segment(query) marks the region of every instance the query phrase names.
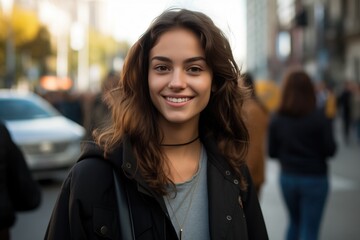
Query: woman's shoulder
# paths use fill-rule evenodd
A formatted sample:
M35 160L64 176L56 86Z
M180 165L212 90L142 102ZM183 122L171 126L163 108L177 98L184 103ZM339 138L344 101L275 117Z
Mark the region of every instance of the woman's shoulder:
M84 158L79 161L75 164L71 170L73 175L84 177L91 179L98 177L101 177L108 174L108 172L111 172L113 168L112 164L106 159L102 158L90 157L88 158Z
M275 112L271 114L270 119L270 123L273 125L281 123L284 121L286 121L286 117L281 114L277 113L279 112Z
M85 158L76 163L71 169L67 178L65 182L64 187L69 189L75 199L83 199L80 201L87 201L91 199L98 198L94 196L102 196L106 190L113 184L113 177L112 168L111 164L106 161L106 159L96 158ZM87 200L85 199L90 198Z
M323 122L327 122L329 119L326 114L325 109L320 108L316 108L310 115L309 113L309 118L312 118L317 120L318 121Z

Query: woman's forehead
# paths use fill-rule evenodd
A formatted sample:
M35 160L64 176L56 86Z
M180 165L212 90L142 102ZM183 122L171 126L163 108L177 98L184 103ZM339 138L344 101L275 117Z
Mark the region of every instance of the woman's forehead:
M194 56L199 57L206 57L199 38L191 31L187 29L181 28L176 28L163 33L159 38L155 44L150 51L150 59L156 56L161 56L171 58L179 58L177 57L186 58L193 58Z

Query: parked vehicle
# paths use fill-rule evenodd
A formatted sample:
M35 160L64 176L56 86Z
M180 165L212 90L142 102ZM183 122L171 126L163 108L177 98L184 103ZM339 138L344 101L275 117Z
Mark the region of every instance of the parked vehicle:
M0 118L4 121L10 132L15 142L22 150L28 165L31 170L35 172L41 171L67 168L74 164L80 153L80 143L85 134L85 129L81 126L62 115L44 99L34 93L15 90L4 89L0 89Z

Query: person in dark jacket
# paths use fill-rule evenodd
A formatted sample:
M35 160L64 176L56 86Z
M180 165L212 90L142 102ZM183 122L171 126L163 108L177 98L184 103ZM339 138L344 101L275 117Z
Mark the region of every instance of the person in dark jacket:
M350 133L352 116L352 109L353 111L352 104L352 94L353 96L352 89L352 85L351 81L347 80L344 82L344 86L339 96L338 95L337 103L339 107L342 126L342 129L344 141L347 146L350 142L351 133L350 135Z
M0 240L5 240L10 239L10 228L14 225L16 218L16 212L36 209L41 204L41 191L39 185L33 178L24 158L23 154L16 144L14 143L6 126L1 120L0 123Z
M153 240L192 239L267 240L268 236L259 202L245 160L248 138L248 133L241 114L244 90L238 86L240 71L233 57L229 43L219 28L204 13L183 9L168 9L158 17L128 52L118 86L107 94L107 101L110 105L112 121L107 128L95 131L96 142L86 142L83 147L83 153L77 164L73 167L63 185L48 226L45 239L140 239Z
M270 122L268 143L269 145L269 157L278 159L281 165L280 182L283 197L285 201L290 219L286 237L287 240L298 239L314 240L318 239L321 221L324 210L329 188L327 160L336 153L336 148L331 121L325 114L323 110L316 107L316 98L314 85L307 73L302 70L293 70L288 73L284 79L282 91L282 97L278 111L272 118Z
M86 106L87 114L85 123L86 133L85 139L89 140L93 139L92 133L95 129L108 124L110 117L110 113L109 108L106 102L104 102L103 98L106 92L112 89L116 85L120 78L118 73L114 71L110 71L104 79L102 83L102 87L101 92L98 93L93 97L88 100Z

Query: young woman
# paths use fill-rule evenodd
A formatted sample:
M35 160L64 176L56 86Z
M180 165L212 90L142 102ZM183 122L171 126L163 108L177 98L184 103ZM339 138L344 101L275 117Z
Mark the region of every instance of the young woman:
M112 125L101 131L95 132L96 144L88 143L80 160L72 169L62 188L48 227L46 235L46 239L121 239L122 233L119 227L122 223L124 207L118 208L118 199L113 173L114 169L127 197L134 239L268 239L261 210L244 158L247 148L248 134L241 117L241 107L243 99L243 90L238 87L239 70L234 60L228 41L211 19L202 13L181 9L174 9L166 11L157 18L131 49L126 59L118 87L109 93L107 98L112 110Z
M326 116L324 110L316 107L316 99L315 88L308 74L302 70L293 70L288 73L284 79L282 90L282 97L278 111L271 120L269 130L269 153L270 157L278 159L281 165L280 182L282 192L288 211L290 221L286 236L286 240L299 239L316 240L318 238L321 221L329 189L327 162L328 159L335 154L336 146L333 134L331 119Z

